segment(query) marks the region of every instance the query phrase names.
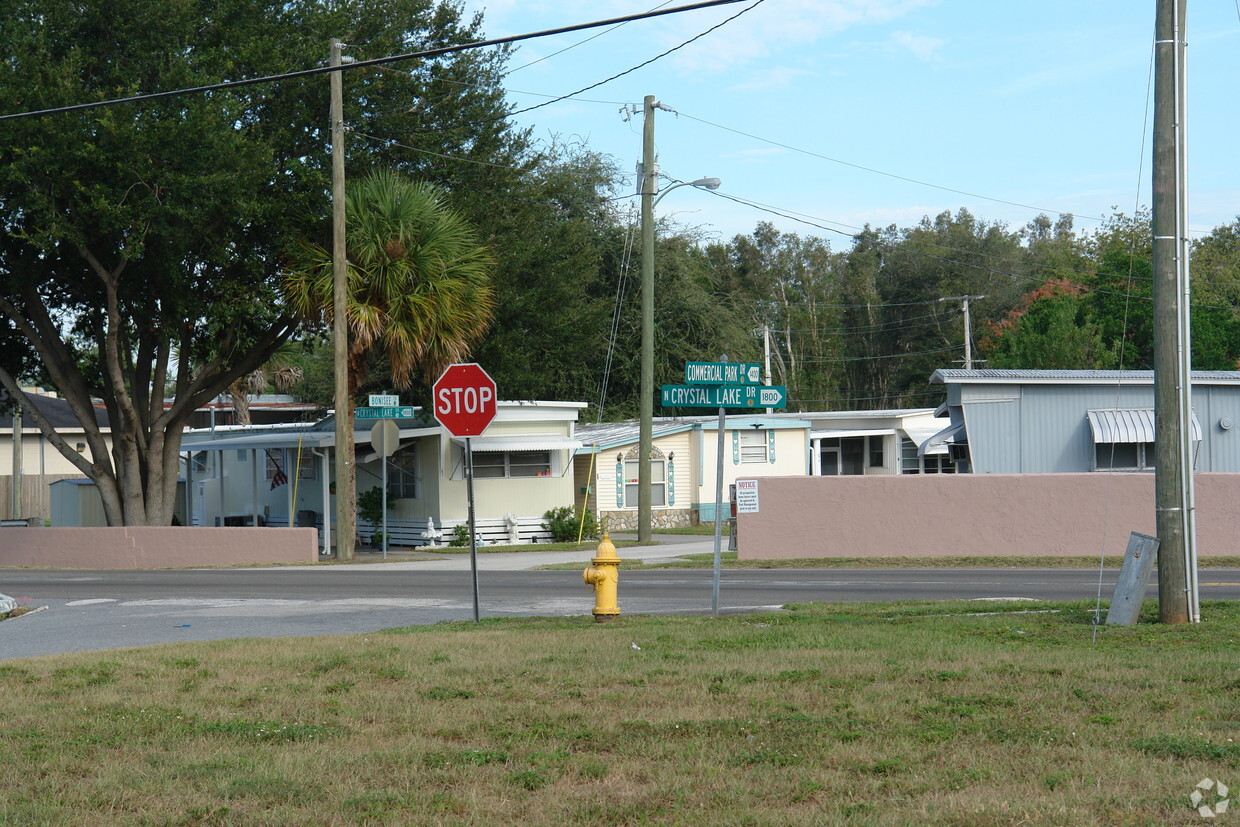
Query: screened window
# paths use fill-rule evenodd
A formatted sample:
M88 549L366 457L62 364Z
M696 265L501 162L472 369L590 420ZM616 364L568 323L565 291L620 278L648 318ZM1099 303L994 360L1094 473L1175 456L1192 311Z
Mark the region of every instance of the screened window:
M473 456L474 477L481 478L539 477L551 475L551 451L513 451L511 452L475 452Z
M868 437L869 445L869 467L884 467L884 437L879 435L872 435Z
M666 505L666 465L663 459L652 459L650 464L651 470L651 507L661 507ZM639 467L640 463L638 459L629 459L624 462L624 480L625 508L637 508L639 493Z
M753 463L767 463L768 459L767 451L768 439L766 430L754 430L738 431L739 441L739 459L742 464Z
M418 497L417 474L417 446L416 442L392 454L388 462L388 488L390 496L397 499L414 499Z

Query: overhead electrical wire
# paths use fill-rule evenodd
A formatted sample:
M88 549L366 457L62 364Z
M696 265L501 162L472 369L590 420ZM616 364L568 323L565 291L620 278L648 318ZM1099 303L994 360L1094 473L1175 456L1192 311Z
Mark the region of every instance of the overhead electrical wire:
M527 107L509 112L503 117L510 117L545 107L598 87L638 70L689 45L707 35L728 24L762 4L766 0L755 0L752 4L728 18L685 41L637 65L573 92Z
M696 3L532 32L378 58L357 61L339 66L323 66L258 77L142 94L93 102L82 103L14 113L0 114L0 121L12 120L89 110L125 104L165 99L178 96L230 89L318 75L336 71L343 72L379 65L442 56L473 49L502 45L550 36L691 11L738 3L745 0L701 0ZM755 6L765 0L757 0Z

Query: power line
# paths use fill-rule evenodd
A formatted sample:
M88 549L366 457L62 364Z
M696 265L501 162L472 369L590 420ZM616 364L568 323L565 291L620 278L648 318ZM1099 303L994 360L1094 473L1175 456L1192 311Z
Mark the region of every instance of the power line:
M906 182L970 197L1044 213L1066 214L1064 211L1007 200L937 184L885 171L836 158L713 122L676 110L672 110L679 116L716 128L805 155L874 174ZM1083 215L1077 217L1100 221L1105 221L1102 217Z
M521 114L571 98L576 95L598 87L638 70L696 41L735 20L765 2L765 0L756 0L753 4L712 27L677 45L635 66L573 92L522 109L514 110L504 117L510 117Z
M550 29L391 56L358 61L340 66L324 66L278 74L132 96L23 112L0 115L0 121L12 120L94 109L130 103L158 100L185 95L243 87L317 75L335 71L344 71L417 59L433 58L473 49L503 45L550 36L736 3L744 0L703 0L697 3Z

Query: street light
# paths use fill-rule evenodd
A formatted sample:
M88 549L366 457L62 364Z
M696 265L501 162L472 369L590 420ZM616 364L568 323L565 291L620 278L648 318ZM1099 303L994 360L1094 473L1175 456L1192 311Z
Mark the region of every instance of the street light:
M638 543L649 543L651 538L652 509L651 494L651 463L653 422L654 346L654 254L655 240L653 208L663 197L674 189L684 186L714 190L722 184L719 178L709 177L674 184L655 197L657 168L653 161L653 97L646 99L645 126L645 146L641 192L642 244L642 286L641 295L642 315L639 443L638 506Z

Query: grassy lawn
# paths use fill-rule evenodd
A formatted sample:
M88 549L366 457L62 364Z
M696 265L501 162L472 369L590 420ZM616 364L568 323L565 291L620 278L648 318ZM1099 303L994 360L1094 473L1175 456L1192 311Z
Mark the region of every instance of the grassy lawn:
M1155 825L1200 823L1188 794L1206 776L1240 787L1240 604L1207 602L1199 626L1164 627L1147 621L1128 629L1092 628L1090 604L972 603L797 605L782 613L717 618L626 617L602 626L583 618L506 620L432 626L337 638L227 641L0 662L0 823L213 824L630 824Z

